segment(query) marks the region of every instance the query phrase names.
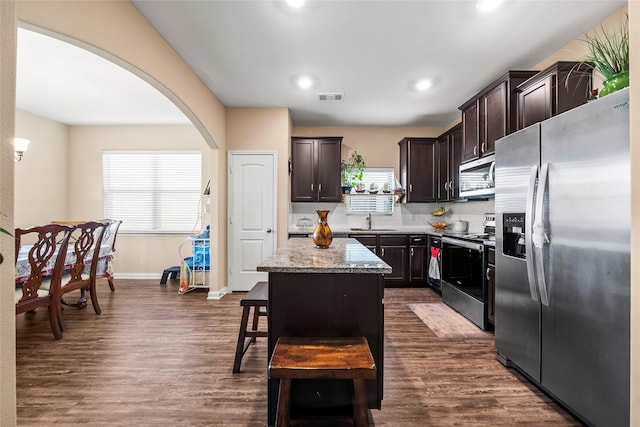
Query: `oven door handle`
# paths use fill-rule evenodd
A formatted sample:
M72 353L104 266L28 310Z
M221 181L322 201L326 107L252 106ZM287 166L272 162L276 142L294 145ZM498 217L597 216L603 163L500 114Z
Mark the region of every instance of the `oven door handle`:
M534 199L536 182L538 175L538 165L533 165L530 170L527 194L525 212L525 241L526 265L529 289L532 300L539 301L537 282L535 275L534 254L532 240L532 229L534 218Z
M476 243L462 240L446 237L442 237L442 242L461 247L466 248L480 252L484 252L484 244L480 243Z

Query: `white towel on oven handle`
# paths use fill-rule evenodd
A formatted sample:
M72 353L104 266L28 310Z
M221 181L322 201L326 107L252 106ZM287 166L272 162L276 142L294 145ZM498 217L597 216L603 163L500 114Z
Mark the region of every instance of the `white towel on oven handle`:
M440 273L438 261L439 252L440 252L439 248L431 248L431 255L429 266L428 276L433 279L440 280Z

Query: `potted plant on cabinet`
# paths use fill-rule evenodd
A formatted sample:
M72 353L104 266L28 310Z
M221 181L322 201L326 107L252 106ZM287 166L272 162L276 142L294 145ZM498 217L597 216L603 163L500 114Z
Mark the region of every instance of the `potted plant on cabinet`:
M365 164L363 157L356 151L354 151L348 160L341 160L342 186L343 194L349 194L351 190L357 183L362 181Z
M598 95L601 97L620 89L629 86L629 39L628 16L627 14L618 30L608 30L603 27L600 28L600 32L596 32L589 34L585 34L584 42L586 43L586 47L587 53L585 57L572 71L577 71L577 68L585 66L590 70L595 70L604 78L603 86Z

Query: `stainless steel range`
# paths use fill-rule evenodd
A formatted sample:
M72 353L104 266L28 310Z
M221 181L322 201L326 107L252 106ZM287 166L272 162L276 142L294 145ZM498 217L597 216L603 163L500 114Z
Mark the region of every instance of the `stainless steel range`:
M462 314L482 329L487 329L488 325L487 312L487 286L485 273L487 268L486 245L493 245L495 240L495 214L485 214L483 221L483 232L466 234L458 233L445 233L442 239L442 297L444 302Z

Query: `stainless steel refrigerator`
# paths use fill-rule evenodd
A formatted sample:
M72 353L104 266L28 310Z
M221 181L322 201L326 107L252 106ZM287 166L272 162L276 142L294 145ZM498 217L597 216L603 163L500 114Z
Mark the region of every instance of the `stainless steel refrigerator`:
M628 89L624 89L507 136L496 142L496 252L495 341L499 360L518 369L587 424L608 427L629 425L630 349L630 206L629 101Z

